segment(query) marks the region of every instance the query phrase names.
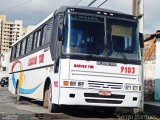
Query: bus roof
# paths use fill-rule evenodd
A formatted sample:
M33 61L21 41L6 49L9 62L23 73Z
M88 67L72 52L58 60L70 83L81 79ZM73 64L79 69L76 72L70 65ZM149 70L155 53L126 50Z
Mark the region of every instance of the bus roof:
M20 40L24 38L32 32L42 25L46 22L53 17L53 13L51 13L51 14L39 23L35 26L33 30L30 31L24 35L19 38L16 42L12 44L12 46L19 42Z
M105 13L106 11L106 13L110 13L117 14L121 16L122 14L123 18L125 16L127 18L131 18L132 20L133 17L137 17L126 13L116 11L107 9L94 7L84 6L63 6L61 7L60 8L56 10L55 14L58 14L56 13L67 11L67 9L75 9L75 13L76 12L77 12L76 10L80 10L78 12L81 12L82 11L88 13L89 11L93 11Z
M61 6L60 8L56 10L56 13L62 12L67 10L68 9L72 8L75 9L81 9L95 11L108 12L123 14L127 14L125 13L120 12L107 9L94 7L84 6Z
M94 7L84 6L63 6L59 8L53 13L52 13L47 17L39 23L36 25L34 29L23 36L19 38L19 40L17 40L14 44L13 42L12 46L19 42L19 41L24 38L39 27L53 17L53 15L58 13L60 12L64 12L68 10L68 9L72 9L76 10L73 12L83 12L87 13L92 12L91 14L93 14L94 11L94 14L98 12L102 12L102 15L104 15L104 13L108 13L111 14L111 13L116 15L116 17L120 17L124 18L133 19L135 20L135 16L130 15L125 13L120 12L107 9Z

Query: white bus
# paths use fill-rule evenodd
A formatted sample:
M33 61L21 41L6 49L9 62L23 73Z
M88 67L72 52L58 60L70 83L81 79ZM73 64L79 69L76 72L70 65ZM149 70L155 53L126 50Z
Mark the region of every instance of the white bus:
M46 19L36 26L34 30L24 36L13 45L10 61L10 70L9 89L13 94L17 94L18 98L22 96L38 100L43 101L43 106L53 112L58 112L60 105L70 105L83 106L98 107L103 110L109 109L110 112L115 110L115 108L120 107L139 108L142 98L142 56L141 49L143 46L143 41L139 36L138 25L138 21L137 17L105 9L88 7L71 7L63 6L56 10L55 13L46 18Z

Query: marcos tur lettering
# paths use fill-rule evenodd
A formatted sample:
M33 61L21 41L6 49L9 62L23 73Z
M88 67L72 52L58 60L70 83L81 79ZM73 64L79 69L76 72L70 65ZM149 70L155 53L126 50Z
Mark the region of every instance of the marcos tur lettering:
M30 58L29 58L28 62L28 66L36 65L38 61L39 65L40 63L44 63L44 54L41 54L41 55ZM39 57L39 62L38 60Z

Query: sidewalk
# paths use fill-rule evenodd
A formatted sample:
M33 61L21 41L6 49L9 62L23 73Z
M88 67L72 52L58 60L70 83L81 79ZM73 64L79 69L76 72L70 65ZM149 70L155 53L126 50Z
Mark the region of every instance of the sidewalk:
M160 115L160 101L146 101L148 102L144 102L144 111L145 111L152 114Z

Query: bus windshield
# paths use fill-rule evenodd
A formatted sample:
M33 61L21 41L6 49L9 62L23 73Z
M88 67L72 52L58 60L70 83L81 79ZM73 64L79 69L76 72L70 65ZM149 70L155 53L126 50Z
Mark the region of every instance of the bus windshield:
M104 48L104 18L90 16L76 15L72 14L68 14L67 21L66 19L65 34L64 47L65 47L64 51L68 53L85 54L91 54L100 55Z
M106 57L124 59L124 57L128 59L138 60L139 58L139 44L137 38L137 28L136 23L134 24L128 22L128 24L125 22L117 20L107 20L106 24L105 21L104 17L91 16L83 15L68 14L65 21L64 36L63 48L63 52L68 54L89 55L94 55L99 57L103 57L108 58ZM105 31L106 32L106 36L108 37L105 37Z
M138 39L137 33L138 35L137 28L137 23L135 22L125 21L123 20L107 19L107 37L108 47L106 49L107 53L104 53L104 55L108 54L107 55L112 58L122 58L126 57L128 59L132 59L136 60L140 59L140 49Z

